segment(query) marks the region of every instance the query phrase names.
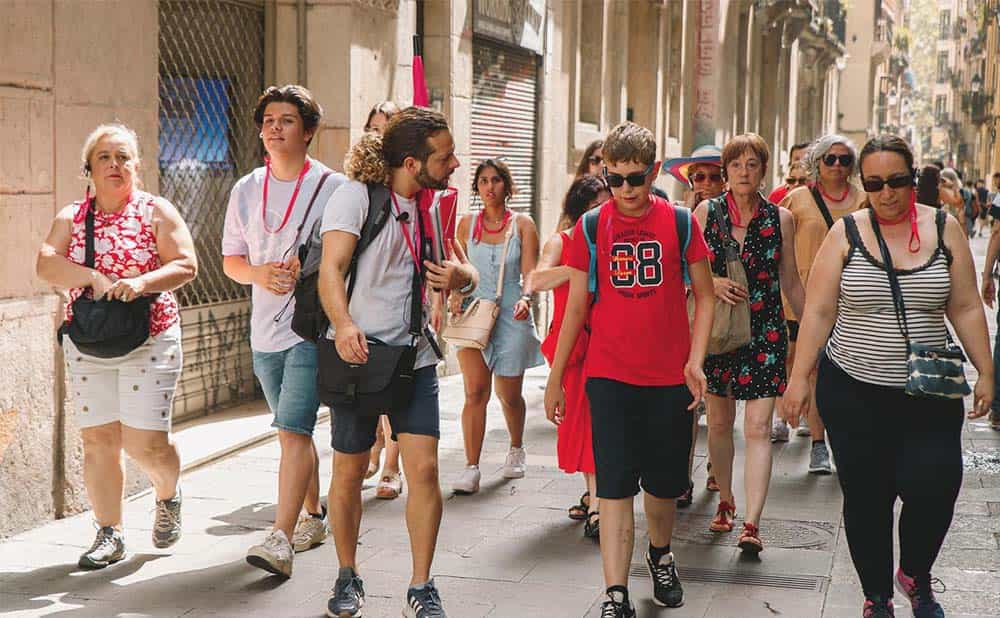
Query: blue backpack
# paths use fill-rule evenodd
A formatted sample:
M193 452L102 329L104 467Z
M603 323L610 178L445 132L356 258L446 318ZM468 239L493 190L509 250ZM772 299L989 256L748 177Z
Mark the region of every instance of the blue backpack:
M598 223L602 206L588 211L583 216L583 227L584 236L589 248L590 258L588 276L588 291L592 296L592 304L598 301L597 252ZM685 285L690 285L690 279L686 257L686 252L690 242L691 226L691 211L686 207L670 204L674 211L678 243L680 250L680 260L683 278Z

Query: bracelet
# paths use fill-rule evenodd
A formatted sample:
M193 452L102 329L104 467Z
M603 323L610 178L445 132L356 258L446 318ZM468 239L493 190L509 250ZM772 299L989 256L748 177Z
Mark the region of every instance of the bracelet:
M475 282L473 277L470 277L469 282L463 287L458 289L458 292L463 295L467 295L473 292L476 287Z
M520 300L525 301L529 306L532 305L532 297L529 295L525 294L520 297Z

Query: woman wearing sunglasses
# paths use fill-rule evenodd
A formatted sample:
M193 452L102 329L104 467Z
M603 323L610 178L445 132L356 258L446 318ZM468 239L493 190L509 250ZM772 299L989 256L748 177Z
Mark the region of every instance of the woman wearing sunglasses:
M804 295L795 260L795 228L791 213L768 202L758 191L766 172L769 152L761 136L751 133L734 137L723 148L722 163L730 189L722 196L702 203L695 212L713 256L712 266L716 300L733 305L749 302L751 342L729 353L709 355L704 364L708 380L709 448L714 472L720 488L720 504L709 528L717 533L733 530L736 511L732 477L734 453L733 434L737 400L746 401L744 424L746 512L739 545L746 553L757 554L763 549L758 529L771 475L771 453L769 433L775 401L785 390L787 334L781 296L783 290L797 311L801 311ZM726 246L737 243L740 258L749 283L749 290L732 280L726 270Z
M849 182L854 174L857 151L855 144L843 135L831 134L818 139L803 158L810 178L815 181L813 186L791 192L779 203L793 214L796 231L795 248L797 265L802 283L806 285L816 254L830 228L836 220L859 209L865 200L865 194ZM812 474L830 474L832 470L829 453L825 440L825 430L818 415L813 412L803 419L803 426L799 427L798 436L811 436L812 441L808 471ZM785 312L789 328L789 346L787 364L789 368L793 365L799 328L798 315L785 299ZM788 429L783 420L775 419L771 436L773 442L788 441Z
M904 388L909 378L906 331L913 343L944 347L948 338L946 315L979 375L971 418L987 415L993 396L993 370L984 311L977 293L972 255L959 224L943 212L915 201L913 153L903 139L885 134L868 142L860 154L860 169L869 207L838 220L820 248L809 284L807 304L802 323L800 345L783 406L784 417L793 424L810 405L810 376L817 364L816 404L829 432L843 494L843 513L848 544L865 596L863 617L893 617L893 582L912 604L914 616L945 616L931 589L931 570L950 525L962 478L963 399L908 395ZM898 497L903 503L899 524L900 563L893 577L893 508ZM900 320L885 263L896 270L905 321Z

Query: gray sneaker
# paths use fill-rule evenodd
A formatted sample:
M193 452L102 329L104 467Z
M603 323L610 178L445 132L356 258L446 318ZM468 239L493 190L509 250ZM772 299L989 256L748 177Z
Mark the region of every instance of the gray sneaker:
M446 618L440 596L435 586L433 578L428 583L420 587L410 587L407 592L407 603L403 610L403 615L407 618Z
M825 442L814 442L811 449L810 462L808 472L812 474L827 475L832 473L832 469L829 452Z
M307 551L312 548L324 543L329 533L325 518L316 517L308 513L302 513L299 518L293 533L292 544L293 548L296 553Z
M328 601L326 615L332 618L357 618L361 616L365 600L365 595L362 581L352 567L341 567L332 594Z
M126 555L123 533L110 525L98 529L96 537L91 547L81 555L78 561L78 567L85 569L101 569L124 559Z
M248 551L246 559L249 564L275 574L290 578L292 573L293 557L293 549L284 532L278 529L274 529L267 536L262 544L252 546Z
M179 540L181 533L181 511L182 497L179 487L174 498L167 500L156 500L156 513L153 526L152 537L154 546L158 548L168 548Z

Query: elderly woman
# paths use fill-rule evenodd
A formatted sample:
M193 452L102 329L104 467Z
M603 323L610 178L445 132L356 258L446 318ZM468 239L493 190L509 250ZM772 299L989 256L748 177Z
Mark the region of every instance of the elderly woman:
M84 448L84 479L98 529L94 543L79 559L80 568L103 568L126 557L122 523L123 467L121 457L123 448L151 479L157 497L152 536L155 547L164 548L173 545L181 535L181 494L178 485L180 466L178 453L170 438L172 400L182 366L180 318L173 291L196 277L197 263L192 238L181 216L169 202L139 189L139 151L136 133L122 125L100 125L87 138L82 151L83 172L95 188L92 196L88 185L86 199L68 205L58 213L37 257L37 275L55 286L70 290L66 316L69 335L62 338L71 399L75 405ZM86 313L74 317L73 307L80 298L133 304L127 310L143 315L148 302L148 339L123 355L108 357L103 348L81 351L73 341L74 330L85 328Z
M775 401L785 390L787 341L781 294L783 290L798 313L802 311L804 294L795 260L795 225L791 212L768 202L758 191L766 172L769 154L766 144L760 136L751 133L733 137L723 148L722 162L729 188L721 197L701 203L695 212L713 256L712 265L716 300L729 304L749 303L751 342L731 352L707 356L705 364L709 393L707 397L710 457L720 490L720 504L709 528L716 532L728 532L733 529L736 510L732 475L734 454L733 433L737 400L745 401L744 435L746 443L745 482L747 505L739 547L745 552L756 554L764 549L757 529L769 486L772 464L769 432ZM739 255L750 289L734 281L726 269L726 250L734 241L738 247Z
M382 134L392 116L399 112L399 107L392 101L387 100L379 103L372 107L370 111L364 127L365 132L372 132Z
M908 381L908 344L944 346L948 340L946 316L979 374L971 418L983 417L991 407L994 378L984 312L976 288L972 255L960 225L944 212L915 202L913 155L907 142L889 135L872 138L860 153L860 169L869 207L835 223L816 257L800 334L800 345L782 410L793 424L810 403L810 376L819 361L815 396L838 466L847 541L865 596L863 616L871 618L892 616L893 580L911 603L915 616L944 616L931 590L931 570L949 527L962 480L962 451L963 399L912 395L904 389ZM893 508L898 497L903 503L899 524L900 563L893 578ZM892 278L897 279L902 312L894 300Z
M795 256L801 280L805 286L818 250L833 223L842 217L857 210L864 203L865 194L849 182L856 171L857 151L855 144L843 135L831 134L819 138L809 150L803 160L808 168L808 173L813 182L812 186L791 191L779 204L791 212L796 225ZM819 416L814 412L806 416L807 425L799 428L799 436L810 435L812 441L808 471L812 474L830 474L832 470L828 449L825 440L825 429ZM788 321L789 341L788 368L793 365L799 326L797 313L786 301L785 310ZM772 431L772 441L787 440L788 432L784 422L776 418Z

